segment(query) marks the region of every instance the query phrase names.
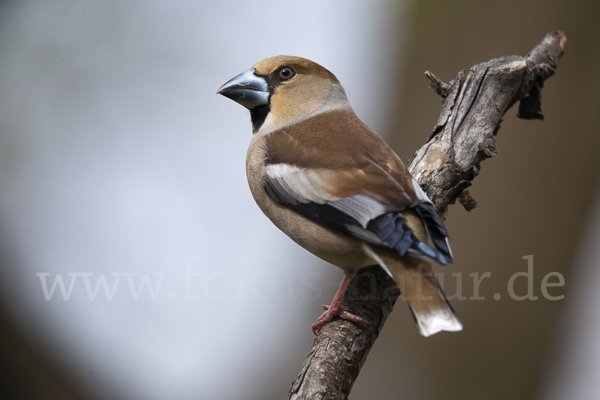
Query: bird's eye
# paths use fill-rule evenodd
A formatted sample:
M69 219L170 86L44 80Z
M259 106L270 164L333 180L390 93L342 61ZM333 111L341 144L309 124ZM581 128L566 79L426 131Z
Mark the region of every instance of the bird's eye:
M289 67L283 67L279 69L278 73L279 77L283 80L287 80L291 78L295 75L295 73L293 69Z

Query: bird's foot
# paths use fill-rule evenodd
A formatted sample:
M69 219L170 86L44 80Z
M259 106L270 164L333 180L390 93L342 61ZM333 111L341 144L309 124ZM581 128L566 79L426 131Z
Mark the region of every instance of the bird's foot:
M326 323L331 321L336 316L342 319L348 320L360 325L366 326L370 325L366 320L358 316L353 314L346 311L342 308L341 304L337 304L327 305L323 305L323 307L326 311L322 314L314 324L312 324L312 330L314 334L319 333L322 328Z

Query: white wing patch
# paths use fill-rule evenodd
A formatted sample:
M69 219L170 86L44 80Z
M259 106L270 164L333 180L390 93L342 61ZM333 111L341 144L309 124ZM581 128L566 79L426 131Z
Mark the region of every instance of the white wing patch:
M313 202L319 204L327 204L343 212L355 220L365 229L371 220L386 212L385 206L376 199L366 195L360 194L350 197L338 197L323 189L332 185L319 174L318 169L301 168L283 163L266 165L266 174L277 191L286 201L293 204Z
M346 197L336 201L330 202L329 205L333 206L353 218L361 224L363 228L366 228L369 221L386 212L384 205L377 200L368 196L361 194L350 197Z
M341 198L327 192L318 186L319 181L324 181L316 172L309 169L296 167L288 164L281 163L279 164L271 164L266 167L266 173L273 183L274 183L286 193L280 193L283 197L295 199L292 203L303 203L314 202L318 204L324 204L331 201L339 200Z

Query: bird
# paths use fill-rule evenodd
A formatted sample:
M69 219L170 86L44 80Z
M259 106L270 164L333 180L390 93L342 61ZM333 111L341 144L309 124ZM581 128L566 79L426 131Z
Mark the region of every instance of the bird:
M408 305L422 335L429 336L441 331L461 331L462 324L433 274L432 264L446 265L454 261L447 231L432 203L397 155L378 134L364 123L353 110L345 90L335 75L323 66L305 58L281 55L265 59L228 81L217 92L249 109L253 134L246 156L246 173L252 196L264 214L282 231L298 244L316 256L340 268L344 273L344 277L331 303L312 326L313 333L318 334L324 325L336 317L367 326L368 322L342 308L343 296L351 280L362 267L377 264L395 281Z

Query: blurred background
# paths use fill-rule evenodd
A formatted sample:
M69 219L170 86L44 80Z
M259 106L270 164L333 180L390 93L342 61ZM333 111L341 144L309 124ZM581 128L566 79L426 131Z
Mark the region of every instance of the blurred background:
M334 72L342 82L359 117L381 134L405 161L423 144L436 122L442 101L428 87L423 71L430 70L447 83L462 69L502 56L527 54L550 30L563 29L568 39L565 55L543 91L544 122L519 120L509 109L497 138L499 156L486 161L470 192L480 205L469 214L456 204L446 215L456 262L443 271L447 291L466 328L460 333L421 338L404 304L398 302L351 392L354 399L600 399L599 293L600 233L600 134L597 123L600 55L600 3L594 0L546 1L345 0L292 2L144 1L13 0L0 2L0 398L5 399L284 399L313 341L310 325L332 297L343 274L297 246L266 219L253 202L245 179L245 153L252 134L247 110L214 93L221 84L263 58L285 53L310 58ZM533 255L532 274L514 279L515 294L537 296L537 300L515 300L507 290L512 276L527 272L529 255ZM548 273L560 273L566 284L549 288L545 297L541 287ZM489 271L476 293L472 283ZM555 274L545 282L561 283Z

